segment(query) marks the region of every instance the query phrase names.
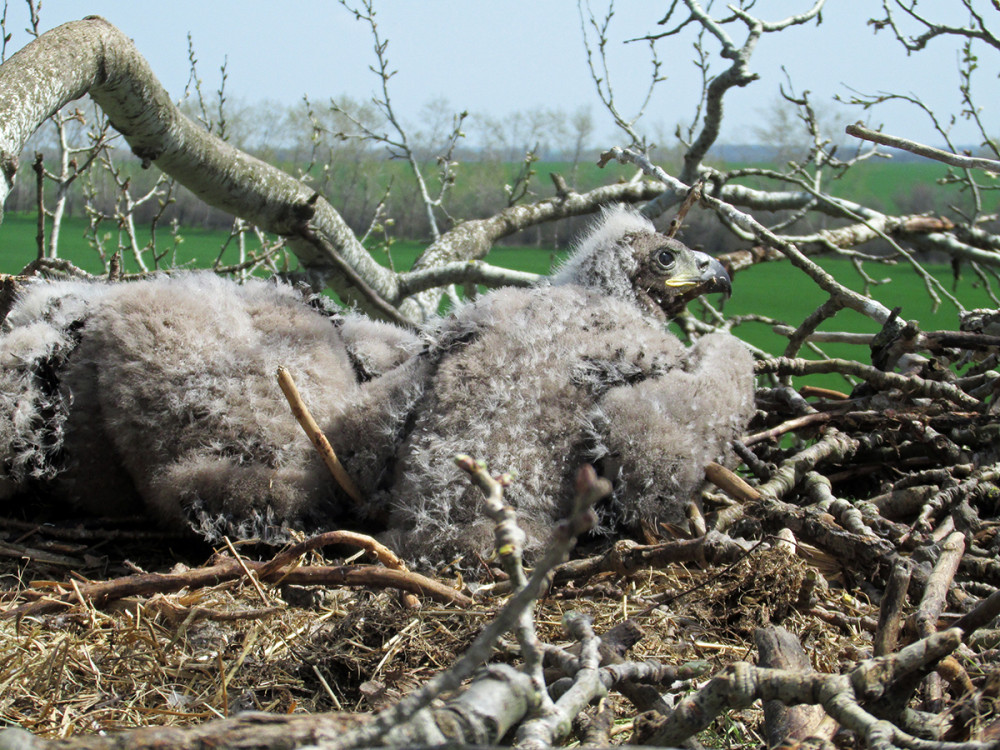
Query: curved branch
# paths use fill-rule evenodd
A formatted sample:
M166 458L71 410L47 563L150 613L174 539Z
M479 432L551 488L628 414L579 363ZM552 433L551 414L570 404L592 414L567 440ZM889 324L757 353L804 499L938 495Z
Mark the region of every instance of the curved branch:
M5 179L0 184L0 204L5 200L13 184L18 152L42 122L67 103L89 93L147 168L151 163L178 180L206 203L238 216L270 232L292 239L291 247L306 268L317 272L338 292L353 300L358 296L338 271L335 260L323 245L307 238L308 229L323 239L383 298L393 290L393 275L369 255L334 208L310 188L279 169L242 152L203 129L180 113L128 37L102 18L92 16L80 21L67 23L40 36L0 66L0 163Z
M747 37L739 48L722 28L720 22L712 18L706 10L695 0L685 0L692 17L717 38L722 46L720 56L733 61L731 66L712 79L705 93L705 112L701 131L695 141L684 155L684 165L680 178L684 182L691 184L696 180L705 155L717 139L720 132L723 113L723 99L728 90L735 87L744 87L758 79L759 75L750 71L749 61L762 34L779 31L792 25L802 25L819 15L825 0L818 0L810 10L774 23L765 23L740 10L732 9L735 14L747 27Z
M962 407L976 411L983 407L982 402L966 393L956 386L950 383L925 379L917 376L882 371L875 367L844 359L810 360L779 357L755 362L755 374L771 374L801 376L816 374L844 373L861 378L876 388L897 388L905 393L935 398L942 398Z
M481 284L489 287L508 286L529 286L538 282L542 275L504 268L476 260L469 261L457 261L399 274L398 279L400 297L406 297L434 288L451 284Z
M0 181L0 205L10 192L17 166L17 153L43 121L67 103L89 93L147 167L154 163L207 203L290 240L289 246L312 276L374 316L417 321L437 313L440 291L424 291L410 298L434 274L398 276L373 259L330 203L309 187L275 167L242 152L209 133L181 113L154 76L148 64L125 35L101 17L91 17L59 27L39 37L0 66L0 167L6 180ZM539 223L592 212L607 202L649 200L663 191L663 185L649 182L606 186L582 194L572 193L532 204L511 207L491 217L464 222L436 240L419 259L413 271L484 257L498 239Z
M459 261L483 258L498 240L535 225L558 219L589 214L608 203L648 201L664 192L666 188L662 182L654 180L622 183L600 187L585 193L572 192L533 203L511 206L490 217L470 220L457 225L428 247L412 266L414 272ZM435 314L442 294L440 290L429 290L403 300L398 287L395 295L386 298L391 302L398 305L408 318L417 319Z

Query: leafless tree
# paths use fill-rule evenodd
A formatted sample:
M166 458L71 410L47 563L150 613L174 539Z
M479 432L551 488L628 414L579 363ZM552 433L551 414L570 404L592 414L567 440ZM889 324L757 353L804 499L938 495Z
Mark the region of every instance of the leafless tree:
M677 205L695 181L707 182L706 195L760 219L780 239L807 254L835 252L860 262L869 258L856 247L879 238L921 274L935 300L950 296L921 266L912 249L939 251L970 263L985 280L995 274L997 245L979 196L989 187L967 169L951 175L973 195L973 206L960 220L888 215L830 191L831 180L877 151L869 146L842 158L837 149L843 138L828 133L809 96L781 89L803 130L802 153L783 171L760 169L720 170L705 162L719 138L724 98L734 88L754 84L753 49L786 29L817 20L822 2L784 19L766 21L739 7L718 18L695 0L672 2L657 31L637 39L650 47L649 93L633 115L623 115L610 75L608 30L614 19L613 4L605 14L581 5L580 16L598 96L608 113L628 139L625 151L651 162L659 153L645 133L642 117L662 78L657 47L692 34L705 88L687 127L677 129L682 164L675 178L637 174L633 180L578 193L557 176L553 194L522 181L531 177L529 157L524 174L509 187L508 207L486 217L452 217L447 207L466 113L457 113L448 125L411 133L392 106L388 40L380 37L372 3L347 7L372 35L380 90L371 112L343 101L329 111L339 122L323 123L309 102L303 106L313 134L310 145L319 176L309 169L298 180L234 148L232 142L251 143L249 134L235 134L225 114L225 68L214 111L196 83L193 104L201 128L180 115L138 53L111 27L95 19L67 25L37 40L3 67L3 82L7 110L23 113L7 120L2 133L9 177L19 148L38 126L38 117L89 91L142 160L176 177L198 197L284 239L314 283L329 287L373 314L399 321L418 321L436 312L443 288L464 283L525 283L527 279L478 263L498 240L534 225L590 212L608 201L642 202L644 212L655 218ZM332 178L331 154L316 151L322 135L379 145L410 164L431 240L412 270L400 273L376 263L335 207L322 198ZM974 62L969 45L992 42L982 19L966 27L937 26L908 5L887 3L875 26L890 30L914 52L938 36L957 37L966 52L966 95L971 99ZM70 71L63 60L53 59L52 75L28 88L29 72L53 56L56 43L89 51ZM557 117L540 112L523 117L530 138L519 145L535 154L543 131L550 132ZM721 225L741 242L769 244L768 234L739 228L724 211L717 213ZM122 75L102 81L95 74L108 48L122 49ZM386 227L385 204L376 191L369 200L370 227ZM901 12L925 31L907 37L898 18ZM591 126L580 119L575 138L577 156ZM768 181L773 188L749 188L741 180L750 176ZM428 158L433 151L435 168L428 180ZM870 108L879 101L859 98L854 101ZM727 67L715 73L716 55ZM802 223L810 216L823 217L822 222ZM126 200L126 214L140 199ZM198 147L182 146L182 134ZM60 185L72 178L64 167ZM987 126L979 123L988 146ZM971 106L967 117L979 117Z
M91 71L55 69L43 87L35 86L26 100L45 100L30 108L8 99L7 107L38 113L8 121L3 132L10 176L13 156L37 126L36 117L80 94L90 92L143 160L175 176L198 197L284 239L315 284L329 287L373 314L399 321L418 321L437 311L442 288L465 283L524 283L528 280L479 263L497 241L534 225L591 212L608 201L643 202L646 214L657 217L677 205L693 182L707 181L706 194L770 223L776 235L808 254L834 251L860 262L869 257L855 248L876 238L889 242L893 255L913 264L936 300L949 296L920 266L911 249L935 250L974 264L975 271L988 281L999 262L980 196L987 187L967 169L951 176L968 188L974 205L961 220L889 215L831 192L831 180L877 151L864 147L845 157L837 152L843 137L825 131L821 106L785 87L786 112L794 111L803 136L801 154L782 172L762 169L720 170L705 162L719 138L724 98L734 88L754 84L753 49L786 29L817 20L822 1L789 18L768 22L738 8L719 18L694 0L672 3L656 31L640 37L650 52L649 92L634 114L623 115L610 74L608 31L614 19L613 4L603 14L581 4L580 17L599 100L628 140L626 147L652 162L667 147L681 151L679 174L670 183L637 173L634 180L577 193L564 178L556 178L554 192L529 184L531 159L509 190L507 208L488 216L451 216L448 209L466 113L458 113L446 124L441 104L435 106L442 126L411 132L392 107L389 41L380 37L371 2L348 8L373 37L380 92L370 109L345 101L334 104L327 119L307 101L298 117L309 122L312 167L295 179L233 148L234 140L250 145L252 136L232 130L245 118L225 115L225 68L215 104L208 103L195 76L190 108L202 125L189 124L166 97L136 50L111 27L94 20L68 25L49 33L4 65L4 91L24 93L27 73L51 55L56 42L88 49ZM411 271L399 273L375 262L336 208L323 198L336 174L333 150L316 150L331 138L356 142L365 150L379 145L410 164L431 241ZM677 129L678 144L651 143L642 118L662 79L657 49L687 35L692 37L705 88L686 127ZM983 23L962 28L934 25L911 9L886 3L878 27L891 30L914 51L938 35L959 38L962 47L991 42ZM527 130L508 146L535 152L559 116L538 111L520 118ZM94 72L103 61L98 42L121 48L131 67L111 84L97 81ZM385 228L389 217L381 190L370 185L365 203L371 226ZM742 230L720 213L720 225L742 242L767 244L767 238ZM580 119L574 147L577 158L592 126ZM926 29L921 35L905 36L898 14ZM972 97L973 56L966 51L966 96ZM743 177L761 178L774 186L766 189L746 187ZM181 149L179 133L201 146ZM881 100L858 98L854 101L871 108ZM716 73L717 55L726 67Z
M955 39L962 51L965 116L980 128L983 154L963 154L948 139L947 122L912 95L902 97L933 120L950 149L942 151L861 125L847 129L854 142L826 130L821 108L787 84L784 98L803 134L782 168L725 169L710 160L720 135L725 99L734 88L755 85L752 52L792 27L817 22L824 0L786 18L765 21L753 1L720 8L694 0L669 1L655 30L638 38L650 51L649 93L629 112L608 74L613 4L602 11L581 3L579 15L598 99L624 141L604 144L601 164L626 164L634 176L580 193L560 175L544 187L531 178L536 137L519 144L520 177L511 183L505 206L484 216L456 216L450 206L466 115L435 107L438 127L411 131L392 104L387 41L379 36L373 4L365 0L351 12L373 38L379 91L371 105L340 101L322 111L307 100L293 115L306 138L294 145L309 167L292 176L236 147L253 141L223 109L224 84L211 102L197 91L189 118L170 101L142 57L125 36L99 18L70 23L41 36L0 66L0 200L10 191L23 145L45 120L88 93L146 167L156 166L207 203L235 216L233 242L251 233L267 248L287 245L298 257L308 279L377 316L412 325L435 314L448 287L467 284L528 284L536 278L480 262L499 240L545 223L592 213L607 202L632 202L652 218L666 217L700 195L702 213L740 245L724 259L735 272L755 263L789 262L826 294L821 304L803 320L784 327L762 314L735 321L706 306L706 321L681 320L689 335L751 322L771 325L789 340L779 358L758 351L757 373L775 385L760 396L772 422L738 447L756 485L731 477L716 478L765 521L819 543L872 571L899 570L903 549L939 553L932 570L918 570L923 594L913 623L919 639L894 655L879 624L880 659L865 660L845 674L807 674L735 663L671 708L657 694L646 740L666 746L683 742L727 709L761 700L815 703L872 748L988 749L989 742L945 743L926 717L902 710L912 694L903 684L932 672L973 631L996 617L1000 598L991 593L959 620L961 630L935 630L966 544L964 525L979 529L959 505L975 495L996 498L997 335L995 311L968 315L969 331L923 332L887 306L831 277L812 257L824 253L849 257L866 280L865 262L904 261L924 280L929 295L966 313L963 303L925 269L920 253L931 250L970 264L988 288L999 280L1000 244L988 198L1000 155L982 111L975 106L976 49L1000 47L973 0L956 0L968 24L932 21L913 0L885 0L873 26L916 54L936 40ZM479 722L493 730L518 724L520 744L536 749L563 740L571 718L609 690L640 679L659 684L677 676L657 663L600 664L598 639L584 618L567 617L566 628L580 646L576 653L542 644L529 613L551 576L572 576L574 570L619 571L646 555L684 555L682 562L730 561L747 550L717 529L666 549L618 547L611 554L556 567L578 533L593 519L587 507L601 493L595 478L581 475L577 507L529 578L498 528L513 599L461 660L358 731L333 735L329 747L369 746L423 715L441 691L455 689L485 660L502 632L514 632L526 666L488 674L483 692L523 698L524 712L508 720ZM431 240L412 270L400 271L378 264L364 243L390 220L384 192L372 191L368 229L354 232L328 197L346 173L330 166L377 149L408 164ZM948 181L959 184L970 199L947 217L889 214L837 193L836 178L884 147L909 151L950 165ZM693 44L703 91L671 143L654 143L645 113L659 89L664 48L682 39ZM877 502L853 503L835 496L823 463L841 465L863 450L874 467L897 461L903 440L913 436L921 458L943 455L948 466L909 475ZM787 385L792 377L833 371L861 381L885 400L848 413L835 405L851 399L828 391L822 412ZM887 517L891 494L913 488L909 481L940 482L910 528ZM838 339L864 344L868 362L797 357L803 347ZM117 213L99 217L134 237L127 226L137 202L107 149L101 157L123 201ZM847 308L876 322L881 332L856 338L816 329ZM493 501L490 511L501 529L506 521L501 487L468 458L462 466ZM582 155L593 127L582 114L566 137L566 148ZM544 688L543 655L570 677L558 698ZM776 440L806 425L823 425L841 419L785 453ZM870 112L897 95L857 95L850 101ZM994 548L971 555L997 580ZM977 360L962 378L952 374L963 350ZM864 247L879 240L891 253L877 258ZM886 428L883 402L902 408ZM59 185L75 174L69 166L54 174ZM141 262L145 248L119 240ZM886 620L899 624L886 592ZM466 741L497 742L485 730ZM526 133L542 132L542 124L527 121ZM239 271L259 259L245 255ZM785 500L796 491L802 506Z

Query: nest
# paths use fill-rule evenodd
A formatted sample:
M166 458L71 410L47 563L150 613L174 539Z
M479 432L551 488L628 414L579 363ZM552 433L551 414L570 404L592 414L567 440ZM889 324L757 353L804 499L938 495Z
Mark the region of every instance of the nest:
M939 334L892 345L940 352L905 376L852 363L777 359L758 362L758 372L774 381L757 391L758 417L741 445L742 477L714 466L704 500L705 516L693 512L690 529L649 529L649 539L577 550L576 558L552 570L551 584L534 609L534 625L551 671L573 662L568 613L585 613L597 634L610 634L627 622L641 634L621 648L630 661L651 660L672 670L657 690L673 701L723 684L726 670L755 659L765 635L779 626L802 646L805 661L795 673L833 675L854 670L876 655L893 656L906 643L952 644L921 671L924 689L905 691L889 679L879 690L920 711L906 715L938 739L987 740L997 732L998 634L988 627L1000 611L1000 543L996 336ZM451 668L510 599L510 573L482 560L444 566L425 578L406 570L378 545L353 539L364 551L343 560L327 538L306 540L287 552L228 544L217 550L167 537L153 529L5 519L2 574L5 617L0 622L0 705L4 721L43 738L67 738L141 727L214 726L211 721L249 711L296 718L332 711L366 718ZM701 736L707 742L757 746L774 729L758 706L744 706L719 716ZM598 712L577 717L582 738L601 716L617 717L601 736L608 741L661 736L637 720L636 699L614 691ZM788 376L835 368L864 379L850 394L788 385ZM511 636L495 645L493 662L521 665L521 647ZM957 622L965 630L961 646L946 629ZM889 711L868 698L865 710Z
M60 738L148 726L190 726L250 710L287 714L333 711L370 712L392 703L432 675L452 664L496 613L506 596L483 596L468 608L423 601L421 608L409 608L398 592L252 583L246 578L193 589L123 598L98 609L93 602L69 599L60 612L0 620L0 708L5 722L43 737ZM537 609L539 636L552 643L567 643L561 619L569 609L588 613L600 633L631 617L646 633L629 656L675 663L705 662L715 668L753 652L753 628L780 623L800 634L814 655L817 669L828 669L858 652L858 634L802 614L796 606L806 565L781 551L763 548L722 571L680 565L642 570L626 576L603 573L586 582L571 580L553 587ZM136 543L76 545L52 541L87 564L71 574L50 562L7 559L3 566L6 606L25 601L28 591L63 593L76 591L92 577L137 573L136 558L144 565L165 565L165 559L142 559ZM514 647L507 642L496 655L500 661L517 661ZM187 547L184 558L212 554L212 550ZM312 564L333 565L343 561L316 558ZM663 598L675 599L669 606L650 607ZM198 569L175 562L173 572ZM877 611L869 604L860 611L873 618ZM41 544L45 528L33 536Z

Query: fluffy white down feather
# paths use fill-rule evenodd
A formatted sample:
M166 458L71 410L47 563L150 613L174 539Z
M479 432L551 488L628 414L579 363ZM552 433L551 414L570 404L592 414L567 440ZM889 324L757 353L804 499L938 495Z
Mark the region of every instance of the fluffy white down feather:
M736 338L716 333L687 348L649 310L634 287L636 236L654 245L658 238L649 222L626 209L609 210L546 286L492 291L415 334L354 314L332 318L309 306L291 288L257 280L241 286L205 273L192 273L125 284L62 282L31 284L12 309L0 335L0 496L8 497L42 481L81 507L103 514L146 510L164 522L192 528L209 537L220 533L267 536L285 525L312 531L337 525L381 527L407 556L435 558L492 548L492 531L479 510L480 497L453 465L454 454L466 453L485 460L493 471L515 474L507 498L518 508L531 551L540 548L570 498L572 477L581 462L594 461L615 483L615 495L603 511L607 528L665 520L679 523L709 460L730 461L729 446L752 414L752 361ZM367 499L358 507L336 487L287 407L274 378L279 364L289 368L306 402Z
M423 345L415 336L390 325L349 317L339 326L305 304L292 288L256 280L240 285L205 272L116 285L56 282L32 284L8 317L0 344L0 361L13 363L0 376L4 420L0 425L0 449L5 457L1 486L8 495L32 479L50 479L59 493L81 507L101 514L134 512L144 507L166 524L192 525L201 533L268 533L274 524L325 525L378 512L377 508L354 509L329 480L329 475L288 408L274 377L279 364L288 367L317 422L324 427L368 494L372 494L390 461L407 408L389 409L386 397L415 398L420 378L402 378L406 361ZM395 378L376 378L382 369L399 371Z

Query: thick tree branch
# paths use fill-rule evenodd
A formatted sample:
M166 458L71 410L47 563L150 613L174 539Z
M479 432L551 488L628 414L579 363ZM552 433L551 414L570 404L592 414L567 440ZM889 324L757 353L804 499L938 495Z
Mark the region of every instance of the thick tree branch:
M399 274L398 279L400 297L405 298L418 293L450 284L482 284L489 287L506 286L529 286L539 281L542 277L537 274L499 267L477 260L452 262Z
M338 292L355 299L352 289L334 269L335 264L324 247L305 238L308 229L325 239L383 297L392 288L391 272L375 263L333 207L304 184L276 168L229 145L182 115L129 39L104 19L92 16L82 21L67 23L39 37L0 66L0 157L6 178L0 186L0 204L4 201L13 183L14 165L25 142L43 121L67 103L89 94L107 115L113 127L125 136L134 153L147 165L153 164L179 181L207 203L262 227L267 231L294 239L290 246L306 267L318 272Z

